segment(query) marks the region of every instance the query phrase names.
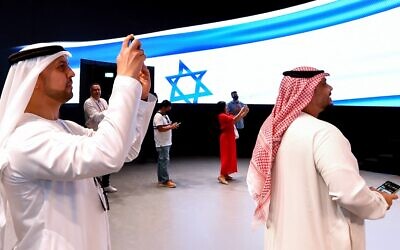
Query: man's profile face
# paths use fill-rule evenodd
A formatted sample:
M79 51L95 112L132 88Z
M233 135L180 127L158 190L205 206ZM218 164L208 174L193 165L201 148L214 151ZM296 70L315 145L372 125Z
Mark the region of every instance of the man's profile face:
M101 89L100 85L96 84L92 85L90 89L91 94L91 98L92 96L95 100L99 100L101 96Z
M40 86L41 91L43 91L44 95L57 102L61 103L65 103L73 97L72 86L72 78L75 74L70 67L66 55L59 57L52 62L41 72L38 78L37 86Z
M326 78L323 78L319 84L317 86L314 91L314 94L311 103L317 107L318 107L318 109L322 111L323 110L328 106L332 104L332 101L330 97L332 89L334 89L326 82Z

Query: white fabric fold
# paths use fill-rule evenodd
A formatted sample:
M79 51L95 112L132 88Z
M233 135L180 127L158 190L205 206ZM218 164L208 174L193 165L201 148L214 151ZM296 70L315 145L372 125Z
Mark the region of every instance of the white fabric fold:
M10 68L5 82L0 100L0 180L2 179L2 174L5 167L9 164L8 162L7 153L4 148L6 142L9 136L13 131L24 113L24 112L32 94L37 79L40 73L53 61L57 58L63 55L72 56L68 51L61 51L52 55L38 57L13 64ZM4 195L0 194L0 201L1 208L0 215L0 247L3 247L4 243L6 220L6 214L7 202ZM46 44L35 44L33 45L27 46L20 51L42 46L46 46ZM0 183L2 186L2 180ZM1 186L0 189L4 189Z

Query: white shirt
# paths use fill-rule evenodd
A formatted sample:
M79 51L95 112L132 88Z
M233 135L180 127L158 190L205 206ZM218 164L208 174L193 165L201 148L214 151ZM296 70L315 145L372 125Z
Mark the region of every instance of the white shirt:
M272 170L272 185L271 200L265 236L265 250L358 250L365 249L365 238L364 219L376 219L384 216L387 208L387 203L379 193L369 190L364 180L359 174L358 163L351 151L349 142L337 128L330 124L303 112L288 128L283 137ZM249 172L250 183L254 173Z
M66 249L83 250L89 249L104 250L111 249L108 216L101 205L97 190L92 177L119 171L123 164L124 160L131 160L137 157L155 105L155 96L148 97L152 102L140 102L141 90L141 84L132 78L123 76L117 76L110 102L109 110L95 133L92 129L87 129L71 121L65 121L66 128L62 125L62 121L47 120L32 114L25 114L14 132L9 139L6 147L9 159L9 164L5 169L3 175L3 181L17 238L15 249L31 249L62 250Z
M163 115L159 112L157 112L154 116L153 120L154 136L155 146L157 147L168 146L172 145L172 130L170 129L166 131L162 132L157 129L157 126L163 125L167 125L171 124L171 120L169 118L167 114Z
M106 100L102 98L99 98L99 100L94 99L93 97L89 97L84 103L84 105L85 123L86 127L91 128L97 131L98 125L104 117L105 109L106 111L108 109L108 105Z

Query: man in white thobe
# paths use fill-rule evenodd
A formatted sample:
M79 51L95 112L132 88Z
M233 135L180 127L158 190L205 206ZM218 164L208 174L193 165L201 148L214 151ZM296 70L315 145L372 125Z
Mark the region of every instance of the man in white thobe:
M276 103L270 115L261 127L249 166L247 181L250 194L256 202L255 222L265 224L265 250L365 250L364 219L377 219L383 217L397 195L383 193L368 187L359 173L357 161L352 153L349 142L335 126L316 117L332 102L330 96L332 88L326 81L327 72L310 67L299 67L285 73L282 81Z
M155 97L149 94L150 84L150 74L144 63L145 54L140 48L140 41L129 35L122 42L121 51L117 58L117 73L109 103L109 108L97 131L85 128L73 122L59 119L58 114L60 106L72 97L72 78L74 74L68 63L69 52L57 45L45 46L41 44L27 47L9 58L11 66L0 101L0 157L2 197L0 204L6 209L8 203L17 240L13 249L83 249L111 249L108 216L105 201L100 188L93 177L119 171L125 160L129 161L137 157L151 117L156 101ZM0 214L1 236L4 236L4 208ZM4 245L4 237L1 237L0 245Z

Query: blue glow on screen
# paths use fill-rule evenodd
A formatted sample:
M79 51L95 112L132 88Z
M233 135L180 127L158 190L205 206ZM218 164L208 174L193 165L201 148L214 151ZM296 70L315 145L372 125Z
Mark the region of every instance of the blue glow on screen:
M286 9L244 18L147 34L138 35L147 56L146 64L155 68L154 89L160 99L168 99L175 103L215 103L221 100L230 101L230 92L236 89L242 101L251 104L274 104L283 71L305 65L323 69L332 75L327 78L329 84L333 86L332 98L335 105L364 106L400 106L400 73L399 66L400 52L399 48L400 36L395 30L400 20L400 0L380 1L363 1L348 0L344 1L316 1ZM70 61L72 68L79 70L81 59L109 62L114 62L120 48L122 38L108 40L87 42L70 42L63 44L73 55Z

